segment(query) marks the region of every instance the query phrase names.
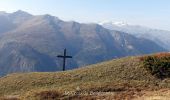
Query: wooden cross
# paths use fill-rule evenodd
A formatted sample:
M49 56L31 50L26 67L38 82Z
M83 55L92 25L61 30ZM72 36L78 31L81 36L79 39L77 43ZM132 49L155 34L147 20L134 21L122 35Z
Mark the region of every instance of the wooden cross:
M63 71L65 71L66 59L67 58L72 58L72 56L67 56L66 53L66 49L64 49L64 55L62 56L63 55L59 55L56 57L63 58Z

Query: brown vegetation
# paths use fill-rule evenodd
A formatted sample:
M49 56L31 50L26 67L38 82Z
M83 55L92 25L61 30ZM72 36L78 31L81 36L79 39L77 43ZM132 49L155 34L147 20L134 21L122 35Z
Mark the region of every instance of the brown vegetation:
M0 96L7 98L12 95L17 95L16 99L17 98L23 100L55 100L59 99L68 100L76 100L82 99L86 100L105 99L109 100L110 99L114 99L119 100L123 99L130 100L137 97L144 95L144 91L156 91L162 89L170 89L170 79L167 77L161 80L153 75L147 70L144 62L148 55L144 57L128 57L114 60L98 64L93 65L78 69L63 72L45 73L29 73L11 74L4 77L0 78Z

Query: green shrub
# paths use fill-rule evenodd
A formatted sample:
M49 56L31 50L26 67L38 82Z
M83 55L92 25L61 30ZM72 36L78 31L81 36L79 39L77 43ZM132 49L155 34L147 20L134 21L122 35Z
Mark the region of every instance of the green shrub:
M170 54L168 53L159 53L161 54L152 55L143 57L142 59L144 64L144 66L150 73L158 78L162 79L166 78L170 78Z

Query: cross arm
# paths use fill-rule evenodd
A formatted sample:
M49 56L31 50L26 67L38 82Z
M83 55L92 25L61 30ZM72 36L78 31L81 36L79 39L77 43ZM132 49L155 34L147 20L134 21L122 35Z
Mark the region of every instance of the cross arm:
M59 55L56 57L62 57L63 59L64 56Z
M59 55L56 57L65 58L72 58L72 56L65 56Z
M72 58L72 56L64 56L67 58Z

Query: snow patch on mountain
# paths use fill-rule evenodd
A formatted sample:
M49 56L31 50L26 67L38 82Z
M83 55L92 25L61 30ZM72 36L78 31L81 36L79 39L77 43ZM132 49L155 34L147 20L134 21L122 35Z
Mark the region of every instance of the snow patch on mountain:
M112 21L103 21L98 24L100 25L110 25L123 26L127 26L128 24L126 22L122 21L114 21L116 22Z

